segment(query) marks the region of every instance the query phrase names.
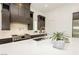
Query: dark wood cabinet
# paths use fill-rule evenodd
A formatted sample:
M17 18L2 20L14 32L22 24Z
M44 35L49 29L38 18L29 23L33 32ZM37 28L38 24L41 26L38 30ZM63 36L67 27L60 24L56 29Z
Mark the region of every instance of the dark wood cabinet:
M74 14L73 12L73 20L75 20L79 19L79 12L75 12Z
M19 6L15 4L11 4L10 6L11 18L11 22L18 22L19 18L18 16L19 14Z
M12 42L12 38L3 38L5 39L0 39L0 44L4 44Z
M24 19L25 17L25 21L28 25L30 18L30 10L25 9L25 14Z
M30 11L30 17L28 26L28 30L33 30L33 13L34 12Z
M23 8L23 7L19 5L19 22L24 23L25 23L25 8Z
M19 17L24 17L25 9L21 7L19 7Z
M9 4L2 4L2 30L10 30L10 15Z
M33 19L30 19L30 23L28 25L28 30L33 30Z
M30 3L23 3L23 7L28 10L30 10Z
M16 22L26 24L30 23L31 19L30 21L30 3L3 3L2 6L2 30L9 30L10 28L10 23L12 22Z
M38 23L37 21L38 30L45 30L45 17L40 15L38 15Z
M13 22L17 22L27 24L29 22L30 16L30 5L28 6L29 8L28 9L26 8L29 3L24 4L22 3L14 3L16 4L11 4L11 21Z

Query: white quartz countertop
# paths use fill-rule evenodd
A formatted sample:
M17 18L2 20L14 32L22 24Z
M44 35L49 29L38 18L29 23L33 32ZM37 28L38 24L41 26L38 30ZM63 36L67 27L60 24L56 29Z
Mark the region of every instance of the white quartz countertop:
M4 55L2 54L6 55L4 54L9 55L79 55L79 40L74 38L72 39L71 39L70 43L68 43L66 44L64 49L62 50L63 49L58 49L54 48L52 43L51 40L52 39L48 39L42 40L38 42L33 40L33 39L21 41L11 43L0 45L0 54Z
M12 36L0 36L0 39L8 38L12 38Z

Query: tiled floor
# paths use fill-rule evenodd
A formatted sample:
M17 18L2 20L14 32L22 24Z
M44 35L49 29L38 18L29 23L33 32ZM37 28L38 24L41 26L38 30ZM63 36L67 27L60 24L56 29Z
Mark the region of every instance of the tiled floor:
M18 55L18 54L21 55L25 55L23 54L29 55L33 55L31 54L35 55L36 54L40 54L45 55L43 54L47 55L52 54L50 55L54 55L58 54L56 55L62 54L60 55L69 54L67 55L72 54L79 54L79 39L71 39L71 43L67 43L64 50L60 50L60 49L53 48L53 45L50 39L48 39L40 41L35 41L31 39L29 40L27 40L16 42L6 44L0 45L0 54L7 55L5 54L11 55L15 55L13 54Z

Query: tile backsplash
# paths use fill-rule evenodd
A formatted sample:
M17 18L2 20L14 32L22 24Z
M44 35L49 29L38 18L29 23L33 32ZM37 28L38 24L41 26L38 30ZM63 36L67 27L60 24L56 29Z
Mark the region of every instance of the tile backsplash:
M11 23L10 28L10 30L0 30L0 38L4 38L11 37L11 36L16 34L17 35L29 34L33 34L35 32L32 30L28 30L28 25L27 24L15 23Z

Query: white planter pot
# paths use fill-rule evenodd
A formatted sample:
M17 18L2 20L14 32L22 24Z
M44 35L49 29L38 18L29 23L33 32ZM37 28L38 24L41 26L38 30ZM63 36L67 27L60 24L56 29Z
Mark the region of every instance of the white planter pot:
M53 47L61 49L64 49L65 43L63 40L59 40L57 41L53 41Z

